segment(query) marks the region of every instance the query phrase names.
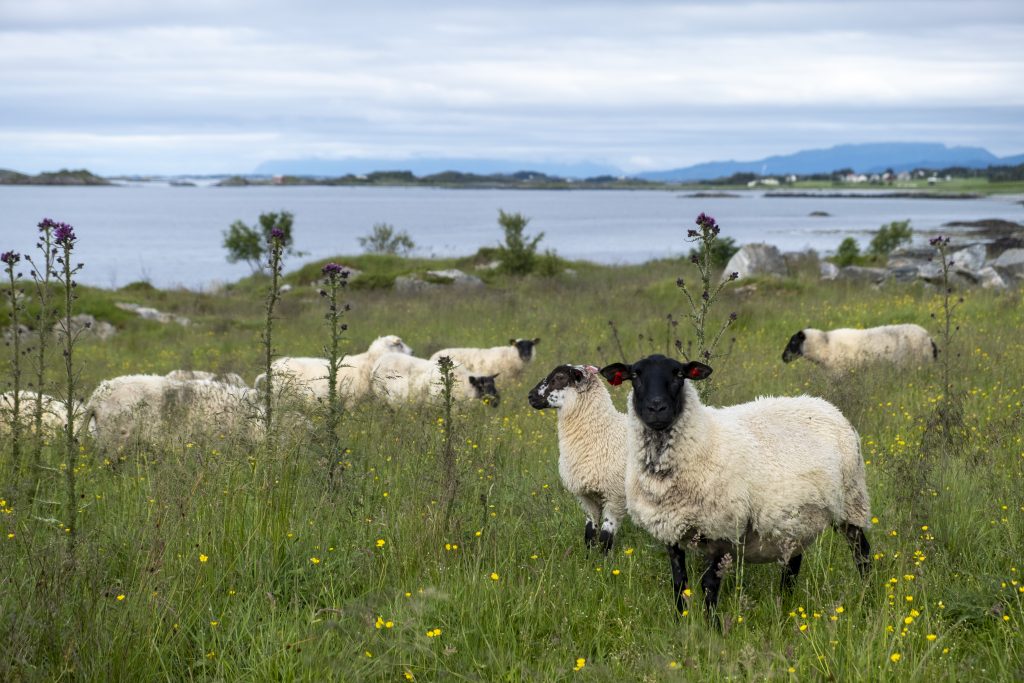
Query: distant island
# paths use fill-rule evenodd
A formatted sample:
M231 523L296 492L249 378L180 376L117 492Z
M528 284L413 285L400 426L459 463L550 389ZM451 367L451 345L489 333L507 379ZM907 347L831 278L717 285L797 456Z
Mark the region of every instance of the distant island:
M68 170L64 169L54 172L45 172L34 176L0 168L0 185L53 185L76 186L94 186L113 185L114 183L102 177L95 175L87 170Z

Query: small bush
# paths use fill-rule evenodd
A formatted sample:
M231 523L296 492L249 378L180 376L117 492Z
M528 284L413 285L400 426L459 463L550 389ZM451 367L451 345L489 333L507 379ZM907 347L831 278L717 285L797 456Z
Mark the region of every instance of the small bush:
M728 262L739 250L733 238L729 237L719 238L713 241L710 248L710 265L715 268L724 268ZM706 244L702 242L699 249L691 249L688 255L688 260L692 262L696 258L703 262L704 253L708 248Z
M882 226L875 234L869 245L868 252L876 260L883 259L896 248L902 244L911 242L912 232L909 219L904 221L894 221Z
M498 221L505 234L505 243L498 248L498 256L501 261L500 270L505 273L513 275L525 275L533 272L536 265L536 254L537 246L544 236L543 232L531 238L523 234L530 219L519 213L507 213L499 209L499 217Z
M842 267L856 264L862 259L859 247L855 239L851 237L846 237L840 244L832 260L837 266Z
M387 223L378 223L373 226L373 232L369 235L358 238L360 246L368 253L407 256L416 247L414 242L406 231L400 231L396 232L394 227Z

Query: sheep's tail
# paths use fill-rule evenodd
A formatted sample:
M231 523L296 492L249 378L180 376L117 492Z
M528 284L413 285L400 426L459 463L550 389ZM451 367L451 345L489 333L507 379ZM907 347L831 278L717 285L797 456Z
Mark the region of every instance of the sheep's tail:
M865 528L870 525L870 504L866 481L865 467L861 451L859 433L850 425L850 441L844 445L844 455L841 465L843 508L843 518L841 522Z

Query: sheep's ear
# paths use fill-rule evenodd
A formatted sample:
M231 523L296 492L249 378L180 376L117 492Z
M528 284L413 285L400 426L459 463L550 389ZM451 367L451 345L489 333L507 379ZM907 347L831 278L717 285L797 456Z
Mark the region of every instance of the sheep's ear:
M695 381L705 379L713 372L712 368L702 363L695 361L691 361L684 367L683 372L685 378Z
M534 346L538 345L540 343L541 339L539 338L534 338L532 342Z
M614 363L601 369L600 372L611 385L616 386L620 385L625 380L633 380L633 375L632 366L621 363Z
M514 339L510 339L509 344L515 346L516 344L516 339L512 338Z
M584 381L585 377L584 371L579 368L575 367L570 367L570 373L572 380L576 383L580 383Z

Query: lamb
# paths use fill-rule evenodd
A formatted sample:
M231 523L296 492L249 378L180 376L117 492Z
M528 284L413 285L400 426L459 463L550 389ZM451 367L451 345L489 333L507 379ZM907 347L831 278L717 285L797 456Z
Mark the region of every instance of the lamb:
M67 422L66 402L42 393L42 420L41 425L44 431L55 432L65 429ZM19 420L26 430L33 430L36 405L39 394L32 391L19 391ZM8 434L12 432L14 404L14 392L8 392L0 395L0 434ZM82 415L83 407L81 401L75 401L74 415L78 416Z
M808 328L799 331L791 337L782 355L783 361L787 363L802 356L833 373L842 373L873 362L880 362L898 365L906 365L931 361L938 356L938 349L926 330L917 324L896 324L864 329L843 328L827 331Z
M537 338L531 339L511 339L508 345L486 348L450 348L439 350L429 358L433 363L442 356L447 356L473 373L481 375L496 375L501 374L507 377L513 377L519 374L534 357L536 345L541 341Z
M601 545L606 554L611 550L616 532L626 514L625 477L627 438L626 415L616 409L594 366L558 365L528 393L529 404L535 409L556 408L558 416L559 474L566 489L576 497L587 518L583 540L587 546ZM595 531L600 520L600 532Z
M211 381L241 387L248 387L248 385L242 377L235 373L225 373L219 374L207 371L193 370L184 370L178 369L168 373L164 376L169 379L183 381Z
M398 353L387 353L380 357L372 369L371 384L374 394L393 406L412 401L435 399L441 395L443 389L442 374L437 362ZM464 368L456 365L453 369L454 380L453 396L456 401L479 399L494 407L498 406L500 399L494 380L495 375L481 376L472 374Z
M85 409L93 435L103 446L122 446L132 439L149 439L162 422L173 425L176 432L194 429L240 430L244 428L254 428L258 437L260 428L258 400L255 390L217 382L176 380L156 375L126 375L103 381L93 392L86 404Z
M603 368L600 373L614 385L630 379L633 389L628 399L629 442L626 469L627 508L632 519L668 547L677 609L684 609L683 592L687 585L684 548L691 547L706 556L708 568L702 579L706 611L715 610L722 575L740 552L748 563L781 562L783 588L790 591L799 571L803 552L829 524L842 531L852 548L857 568L866 573L870 551L864 530L870 523L869 500L857 431L833 405L815 396L769 397L720 409L703 405L692 383L706 378L713 370L700 362L683 363L654 354L631 365L616 363Z
M386 353L412 354L412 350L398 335L386 335L376 339L364 353L343 356L340 362L336 384L339 396L346 404L371 394L370 379L373 367L377 360ZM271 365L276 375L281 377L284 385L295 389L304 397L313 400L325 400L328 396L328 383L329 361L324 358L296 357L284 357L275 360ZM265 375L261 375L255 379L255 388L260 389L265 382Z

